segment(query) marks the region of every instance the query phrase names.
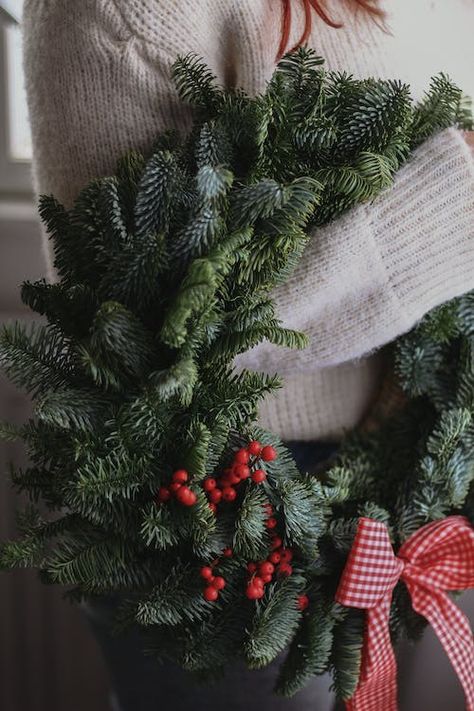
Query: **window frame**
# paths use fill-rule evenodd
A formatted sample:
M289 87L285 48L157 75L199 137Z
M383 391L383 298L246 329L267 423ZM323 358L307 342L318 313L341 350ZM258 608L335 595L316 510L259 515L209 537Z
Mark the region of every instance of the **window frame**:
M8 27L18 24L18 19L9 7L0 0L0 198L19 197L28 197L33 195L31 172L32 163L30 159L15 158L10 152L10 129L11 113L9 109L9 70L8 39L7 35Z

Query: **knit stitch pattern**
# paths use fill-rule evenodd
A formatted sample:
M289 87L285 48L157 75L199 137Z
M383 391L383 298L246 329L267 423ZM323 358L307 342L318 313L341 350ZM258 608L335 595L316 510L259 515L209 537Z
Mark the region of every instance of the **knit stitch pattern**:
M394 187L372 204L361 206L315 234L291 281L276 291L277 308L285 324L308 332L311 345L303 352L290 352L264 344L238 359L237 365L285 375L285 388L265 402L260 413L262 424L286 439L336 439L359 422L377 396L384 360L379 349L410 328L431 308L474 288L474 173L472 155L459 132L451 128L425 143L397 176ZM178 99L170 78L170 66L178 54L193 52L202 57L223 85L241 87L251 94L262 90L274 70L281 20L281 3L277 0L196 0L190 7L162 0L26 0L24 13L25 67L33 136L35 188L40 193L52 193L69 207L80 190L94 177L113 173L117 158L132 147L147 153L159 131L172 127L184 133L190 126L190 112ZM398 34L387 35L371 20L353 15L345 2L337 4L337 15L345 27L337 31L316 20L309 43L326 59L328 70L351 71L355 76L411 79L397 61L405 53L402 16L406 0L389 8ZM436 14L437 1L417 0L427 10L422 46L432 48L431 74L440 71L438 39L429 19ZM474 6L461 0L454 0L456 21L473 25ZM302 28L302 11L296 4L290 44L297 41ZM412 64L416 72L417 56L413 51Z

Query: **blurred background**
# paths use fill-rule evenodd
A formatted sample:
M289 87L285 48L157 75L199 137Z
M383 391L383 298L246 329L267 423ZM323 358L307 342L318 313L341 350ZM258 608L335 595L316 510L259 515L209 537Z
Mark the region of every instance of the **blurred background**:
M109 707L109 680L100 653L81 611L62 600L60 590L42 586L33 573L20 571L14 574L0 574L0 711L107 711ZM29 316L19 298L19 284L25 279L36 279L45 275L46 267L41 245L41 234L31 182L31 145L22 73L20 20L22 0L0 0L0 323L14 319L27 320ZM463 698L448 662L429 630L415 652L405 655L407 700L402 711L461 711L464 707ZM11 492L8 475L8 463L21 464L23 454L17 446L0 444L0 539L15 536L15 510L21 503ZM0 419L22 421L29 415L29 404L26 398L5 381L0 374ZM474 621L474 596L464 596L462 605ZM466 77L456 78L469 88L473 85L473 67L466 67ZM63 0L77 3L84 0Z
M104 711L108 709L108 677L99 651L80 610L63 601L60 590L42 586L33 573L21 571L14 574L0 574L0 711ZM20 302L18 286L23 279L37 279L45 275L45 264L41 247L40 230L31 183L31 145L23 85L20 28L14 21L21 17L21 0L0 0L0 323L13 319L27 319L28 315ZM15 535L15 509L20 504L11 490L8 475L9 462L20 463L23 455L17 446L1 443L0 451L0 539ZM29 415L29 404L26 398L5 381L0 373L0 419L22 421Z

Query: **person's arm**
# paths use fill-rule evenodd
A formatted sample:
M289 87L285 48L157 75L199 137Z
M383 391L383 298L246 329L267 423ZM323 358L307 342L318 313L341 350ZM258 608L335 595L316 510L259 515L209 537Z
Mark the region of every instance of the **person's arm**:
M26 0L24 18L25 65L34 149L37 192L53 193L69 207L80 189L93 178L111 173L118 158L131 147L147 151L161 129L189 126L189 112L179 101L171 83L170 64L179 52L194 51L202 54L222 82L231 63L239 61L238 81L255 72L254 84L262 80L262 58L257 38L263 36L267 7L236 2L200 0L184 17L162 0L67 2L60 0ZM244 357L244 363L258 368L264 365L281 372L313 369L364 355L408 329L431 307L473 287L473 171L469 150L458 132L451 130L429 140L396 178L395 187L372 204L354 210L314 235L301 264L289 283L276 292L278 312L288 325L309 332L312 345L304 352L292 353L264 344ZM211 14L216 13L215 23L233 18L238 52L229 52L208 31Z
M264 343L238 358L238 366L283 373L309 371L355 359L371 352L409 330L432 308L474 288L474 164L471 150L459 130L449 129L426 141L396 176L394 186L372 203L353 209L333 223L315 232L303 258L289 282L275 290L277 312L285 325L307 332L311 344L303 351L290 351Z

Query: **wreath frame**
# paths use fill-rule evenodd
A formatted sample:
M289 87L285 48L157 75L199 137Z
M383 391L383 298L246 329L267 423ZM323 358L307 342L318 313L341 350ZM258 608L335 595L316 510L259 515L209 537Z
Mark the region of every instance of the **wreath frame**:
M364 614L335 604L334 594L361 515L387 523L395 549L423 524L459 512L474 522L474 356L474 294L468 294L437 309L393 346L393 373L406 394L401 407L370 432L354 431L343 442L336 458L314 476L299 472L282 442L256 425L258 402L279 385L279 378L245 371L237 376L232 368L233 358L266 338L279 346L303 348L305 335L282 327L271 300L271 289L288 278L318 227L390 188L395 175L420 143L447 126L472 127L469 109L461 91L443 75L435 78L423 100L414 106L407 86L395 81L361 80L324 70L324 60L304 47L282 59L263 96L220 90L207 67L192 55L177 59L172 72L181 99L195 107L193 130L184 140L172 131L159 136L148 159L133 151L119 162L116 176L92 181L68 212L52 196L41 197L40 212L53 242L58 283L23 283L22 301L47 320L46 325L2 327L0 361L12 380L32 394L36 416L20 427L2 423L0 435L24 440L32 466L13 472L14 485L33 502L18 516L22 537L1 546L2 567L36 567L44 582L71 586L74 599L119 596L118 623L142 625L145 646L160 659L170 658L205 678L219 674L239 655L252 668L262 668L289 646L276 689L291 696L314 675L332 669L337 696L350 699L359 680ZM237 497L212 511L202 482L232 466L232 457L255 440L275 450L277 458L265 462L265 481L256 484L250 476L233 486ZM269 506L285 550L293 555L291 576L274 576L257 602L246 599L250 565L271 555L273 538L268 529ZM425 623L412 610L404 585L396 587L391 618L392 635L416 638ZM156 498L160 487L167 488L178 470L187 470L193 503ZM200 567L210 564L226 584L214 602L203 598ZM256 455L249 468L262 467Z

